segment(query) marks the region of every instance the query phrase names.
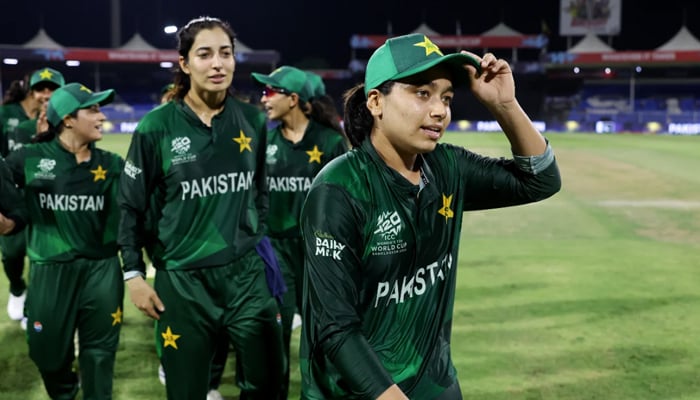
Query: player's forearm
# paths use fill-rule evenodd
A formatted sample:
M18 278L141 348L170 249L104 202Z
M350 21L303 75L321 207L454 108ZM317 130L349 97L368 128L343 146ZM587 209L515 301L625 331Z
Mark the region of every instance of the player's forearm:
M359 332L336 334L334 339L326 340L322 346L324 352L350 386L354 392L361 393L363 397L377 399L394 384L392 378L385 369L374 351L370 346L365 337Z
M544 154L547 145L544 138L541 134L535 127L529 117L521 107L517 100L504 104L490 106L489 109L500 125L510 142L513 153L522 156L532 156Z

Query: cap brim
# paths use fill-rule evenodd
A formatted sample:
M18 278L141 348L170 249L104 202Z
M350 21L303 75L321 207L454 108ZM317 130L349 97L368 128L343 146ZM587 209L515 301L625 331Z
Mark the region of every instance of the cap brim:
M251 73L252 77L255 81L261 85L266 86L276 87L280 87L280 84L273 78L267 75L259 73Z
M52 80L41 80L34 83L34 84L30 86L30 89L34 90L36 87L42 85L49 86L53 87L53 91L61 87L61 84L58 83Z
M453 72L453 85L457 86L457 85L465 83L469 81L469 76L464 65L469 64L476 68L478 74L481 70L479 61L473 57L463 53L452 53L437 59L433 59L417 65L391 78L391 80L397 80L421 73L440 64L446 64Z
M97 104L101 106L111 103L113 100L115 95L115 91L113 89L109 89L101 92L92 93L91 97L85 102L81 104L81 108L85 108Z

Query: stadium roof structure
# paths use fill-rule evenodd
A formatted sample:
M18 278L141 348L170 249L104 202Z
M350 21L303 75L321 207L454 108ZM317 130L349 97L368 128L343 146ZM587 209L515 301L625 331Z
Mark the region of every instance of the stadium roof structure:
M412 33L417 33L432 37L437 36L441 36L441 34L435 31L431 28L424 22L422 22L418 27L411 32Z
M40 28L36 35L31 39L23 44L23 47L30 48L58 49L64 48L50 37L44 29Z
M123 46L118 48L89 48L61 46L52 39L45 30L40 29L33 39L21 45L11 44L0 44L0 58L14 58L20 60L48 62L61 62L72 60L83 62L108 63L145 63L178 62L178 53L174 50L167 50L155 48L149 44L137 33ZM238 42L236 50L237 61L243 63L269 65L274 68L281 58L277 50L253 50Z
M675 36L668 41L664 44L657 48L656 47L656 51L689 51L700 50L700 41L688 30L686 26L682 26Z
M592 33L589 33L581 40L575 45L568 49L568 52L576 54L579 53L599 53L614 52L615 50L604 42L596 35Z
M128 41L118 48L124 50L145 50L150 51L159 50L154 46L149 43L137 32L128 40Z
M656 49L644 50L615 50L603 43L604 47L599 44L593 44L593 39L588 39L588 43L582 44L585 39L565 52L552 52L544 55L543 60L547 68L568 68L574 66L589 66L593 67L606 66L612 66L619 67L623 66L674 67L680 67L697 66L700 61L700 46L692 46L692 40L697 41L691 33L684 26L677 34L664 45Z
M479 35L443 35L438 33L429 28L426 24L422 24L411 33L423 33L430 37L431 41L442 48L472 49L493 48L515 48L542 48L546 47L548 40L546 36L541 34L533 35L522 34L508 27L504 24L500 23L493 28ZM384 35L362 34L353 34L350 40L350 46L352 50L361 49L375 49L382 45L390 36L385 34ZM431 32L435 32L434 34L428 34Z
M481 36L523 36L523 34L513 29L501 21L500 23L488 30L482 33Z

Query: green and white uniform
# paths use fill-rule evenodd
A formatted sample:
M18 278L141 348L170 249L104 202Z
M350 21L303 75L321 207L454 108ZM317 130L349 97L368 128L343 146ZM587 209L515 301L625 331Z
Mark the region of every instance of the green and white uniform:
M122 211L119 240L126 274L145 271L141 253L142 247L151 245L144 228L150 208L157 211L152 224L157 240L150 252L157 271L154 287L167 309L156 324L162 341L161 361L167 376L168 399L205 398L209 384L209 367L218 335L226 330L244 369L241 391L250 398L274 398L281 382L284 366L279 309L266 284L264 263L254 248L264 234L268 203L264 169L266 141L265 117L257 108L228 96L222 111L214 117L209 128L180 100L168 102L149 112L140 122L133 136L121 181L120 204Z
M25 305L29 354L41 373L48 393L53 398L72 398L78 390L77 376L72 370L74 358L73 339L76 328L80 339L79 363L81 371L81 384L85 398L111 398L114 361L121 327L124 291L116 242L119 212L116 201L119 177L123 167L123 160L118 155L90 146L91 154L89 161L77 163L74 154L66 151L55 138L48 142L27 145L11 154L7 160L13 172L15 180L24 190L25 200L30 216L27 249L31 265L30 282Z
M303 247L299 225L299 219L303 203L314 178L328 162L347 151L344 137L337 132L310 119L302 140L294 144L283 136L280 125L269 132L266 159L270 209L267 223L269 236L277 253L288 290L284 299L285 307L295 305L301 309L301 284L303 276Z
M301 141L293 143L283 136L281 124L269 132L266 159L270 209L267 222L268 228L268 235L275 250L283 275L287 289L280 307L286 356L290 358L290 345L293 317L297 309L301 312L301 303L303 272L303 246L299 224L299 218L304 200L314 178L322 168L331 160L347 151L344 137L338 132L310 119Z
M4 270L10 284L10 291L13 295L18 296L22 294L26 289L26 283L23 278L26 252L26 238L24 234L18 234L9 236L0 237L0 251L2 254L2 261ZM0 153L4 158L15 148L14 143L18 128L30 120L26 114L20 103L11 103L0 106L0 128L2 140L0 140Z
M412 399L461 399L455 368L450 358L450 341L459 243L464 211L503 207L538 201L557 192L560 180L556 163L549 147L533 172L518 161L486 158L452 145L438 144L434 151L418 157L422 178L421 186L411 184L381 159L368 139L361 146L334 160L320 172L311 188L301 215L301 224L305 247L304 303L301 357L302 399L374 399L395 382Z

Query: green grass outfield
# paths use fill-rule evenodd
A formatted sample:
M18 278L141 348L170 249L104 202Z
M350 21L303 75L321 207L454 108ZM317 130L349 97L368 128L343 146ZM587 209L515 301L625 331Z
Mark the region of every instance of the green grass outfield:
M464 222L454 317L452 353L466 399L484 400L587 399L621 400L626 399L700 399L700 137L638 135L548 134L562 170L563 191L539 204L467 214ZM165 399L164 389L158 381L151 322L134 309L127 294L124 326L116 365L114 399ZM41 381L27 354L27 345L17 323L8 321L5 311L7 281L2 275L0 285L0 400L46 399ZM461 134L448 134L444 141L460 144L481 153L507 157L509 146L502 134ZM124 155L130 135L108 135L101 145ZM227 368L221 390L227 399L237 399L231 368ZM300 392L297 355L292 359L292 395ZM299 348L297 330L293 350Z

